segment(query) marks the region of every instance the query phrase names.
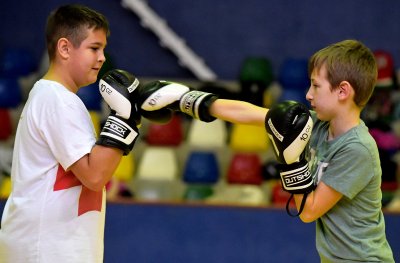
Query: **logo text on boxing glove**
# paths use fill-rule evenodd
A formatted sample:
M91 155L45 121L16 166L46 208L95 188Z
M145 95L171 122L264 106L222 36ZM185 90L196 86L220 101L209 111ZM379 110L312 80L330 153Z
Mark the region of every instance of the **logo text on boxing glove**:
M108 94L111 94L112 93L112 89L111 89L108 87L103 83L101 83L100 87L100 91L104 93L104 92Z
M305 181L307 181L311 174L308 170L306 172L294 175L290 177L285 177L285 183L288 187L289 186L304 182Z
M200 94L199 94L195 91L191 91L184 95L182 99L181 98L180 107L181 111L190 115L192 112L193 107L194 103Z
M303 133L301 134L300 139L304 141L308 141L310 134L312 128L311 125L307 125L305 128L304 130L303 128Z
M133 83L127 88L129 93L131 93L136 89L139 84L139 80L137 79L135 79Z
M281 172L281 177L282 177L285 188L293 188L293 189L297 188L299 189L308 187L312 182L312 179L311 174L308 168L308 163L299 168L289 171Z
M160 93L155 93L157 94L153 94L150 98L149 96L148 104L151 106L156 106L158 101L162 96L162 94Z
M127 137L126 136L127 128L123 126L119 123L112 119L108 119L105 124L104 127L107 131L117 135L123 138Z
M273 124L271 119L268 119L267 123L268 123L269 128L270 128L274 135L278 140L282 142L284 138L276 129Z

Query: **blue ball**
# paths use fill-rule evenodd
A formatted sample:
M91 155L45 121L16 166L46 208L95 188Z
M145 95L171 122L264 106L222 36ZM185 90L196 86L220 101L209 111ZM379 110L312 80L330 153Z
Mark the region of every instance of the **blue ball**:
M185 167L183 175L183 180L187 183L217 183L219 176L219 168L217 160L215 154L212 152L207 152L193 151L189 156L187 161Z
M98 86L98 82L89 85L81 88L78 90L77 94L81 99L89 111L101 111L101 107L102 97L99 91Z
M22 98L21 89L17 79L15 78L4 78L0 77L0 108L13 108L18 107L21 102L22 102Z
M305 59L296 59L292 58L290 59L286 59L283 64L280 70L279 75L279 81L284 88L298 89L303 89L309 86L310 81L308 75L308 61Z

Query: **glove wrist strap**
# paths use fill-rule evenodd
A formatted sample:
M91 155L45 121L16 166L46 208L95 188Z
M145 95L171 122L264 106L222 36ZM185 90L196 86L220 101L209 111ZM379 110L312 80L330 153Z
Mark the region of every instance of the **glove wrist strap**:
M311 174L309 170L308 162L304 158L300 161L289 165L280 165L280 173L283 189L291 194L291 195L286 204L286 210L289 215L293 217L299 216L302 212L304 208L308 194L314 190L315 188L314 182ZM292 199L294 194L303 194L302 200L297 214L293 214L290 212L289 205Z
M132 127L123 119L112 115L108 117L108 118L100 134L99 138L95 144L106 146L122 149L125 155L129 154L133 147L135 141L139 133L136 127Z
M302 194L311 192L314 188L314 184L312 176L309 170L308 162L304 158L298 162L288 165L287 164L278 166L282 183L284 190L290 193L295 194Z
M179 107L181 112L182 112L202 121L209 122L215 120L215 117L211 116L209 112L209 108L213 102L217 99L217 96L211 93L202 92L202 91L193 90L184 94L180 100Z
M292 193L288 200L286 204L286 210L289 216L295 217L299 216L302 212L304 208L306 201L307 197L309 193L305 193L303 196L298 212L296 214L292 214L289 207L290 203L293 198L293 194Z

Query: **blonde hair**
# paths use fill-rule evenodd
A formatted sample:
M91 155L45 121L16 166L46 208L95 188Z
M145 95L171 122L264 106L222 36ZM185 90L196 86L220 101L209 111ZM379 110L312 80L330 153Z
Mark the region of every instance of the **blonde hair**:
M361 109L366 105L372 94L376 84L377 78L377 67L374 55L373 54L370 49L360 42L355 40L345 40L340 42L330 45L318 51L310 58L308 70L310 77L313 70L320 70L322 66L325 66L327 73L327 79L331 85L332 89L336 89L342 81L348 81L353 88L355 93L354 97L354 101Z

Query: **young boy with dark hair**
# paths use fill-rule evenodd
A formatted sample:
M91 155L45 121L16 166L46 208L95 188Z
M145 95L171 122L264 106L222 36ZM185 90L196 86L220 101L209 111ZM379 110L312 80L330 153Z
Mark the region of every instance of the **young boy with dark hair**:
M103 262L103 249L105 214L105 185L111 178L123 155L129 153L138 135L137 124L141 120L135 117L136 109L126 99L114 105L124 104L124 110L115 105L98 140L88 111L76 93L80 88L95 82L105 59L104 52L109 32L108 21L103 15L85 6L79 5L64 5L53 11L48 18L46 30L46 37L50 62L49 69L43 78L37 81L30 92L19 121L16 135L11 175L12 183L12 190L3 212L0 233L0 261L13 263L42 262ZM105 74L100 81L109 90L134 90L137 85L137 80L127 72L116 70ZM123 138L111 128L117 125L106 125L117 122L119 128L125 131ZM121 114L127 107L128 113Z

